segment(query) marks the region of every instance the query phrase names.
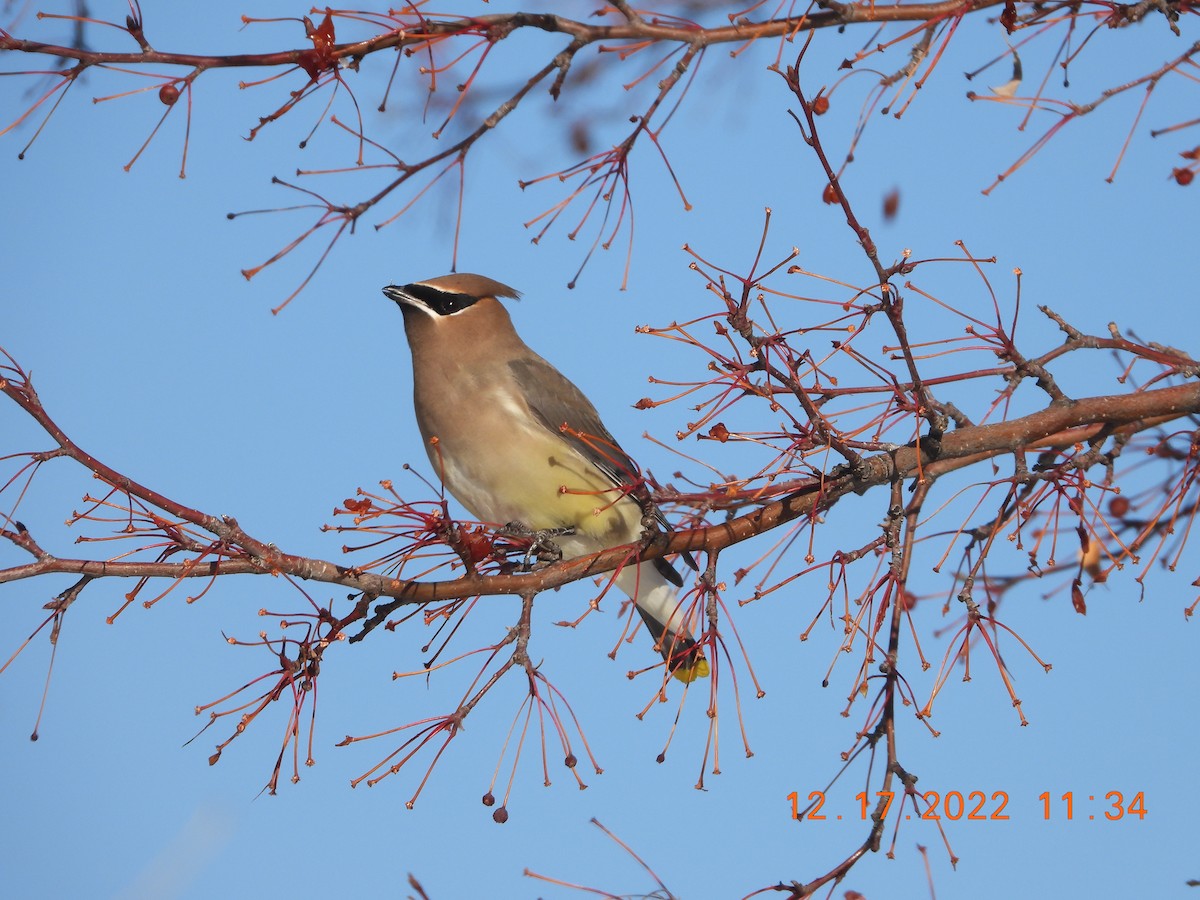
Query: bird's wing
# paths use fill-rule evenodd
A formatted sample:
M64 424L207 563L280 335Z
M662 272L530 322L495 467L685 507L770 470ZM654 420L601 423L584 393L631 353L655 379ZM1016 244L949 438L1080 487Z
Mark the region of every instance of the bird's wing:
M596 466L615 486L627 486L637 480L639 469L603 424L593 405L575 385L541 357L531 356L510 361L508 365L531 412L541 425L564 440L590 463ZM650 510L640 498L634 496L645 509Z
M670 526L639 478L639 468L618 443L604 425L593 405L579 389L548 362L535 355L509 361L508 366L533 415L541 425L560 437L605 475L616 486L629 489L629 495L644 512L654 517L664 531L670 531ZM677 586L682 585L682 579L674 568L663 559L653 561L661 574Z

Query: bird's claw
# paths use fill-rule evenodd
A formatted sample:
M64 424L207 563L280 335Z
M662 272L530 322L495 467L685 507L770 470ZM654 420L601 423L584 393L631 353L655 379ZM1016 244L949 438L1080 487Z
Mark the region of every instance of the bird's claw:
M574 534L574 527L568 526L545 529L532 529L520 522L509 522L498 533L509 536L529 539L530 543L524 555L523 566L525 570L532 570L537 565L549 565L562 559L562 551L554 538Z

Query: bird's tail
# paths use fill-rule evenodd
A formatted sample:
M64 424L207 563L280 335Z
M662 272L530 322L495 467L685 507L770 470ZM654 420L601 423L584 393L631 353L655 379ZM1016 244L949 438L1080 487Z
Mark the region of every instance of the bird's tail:
M709 675L710 669L701 647L692 636L686 622L676 588L683 582L673 568L661 560L653 560L623 569L616 578L617 586L634 601L669 669L675 678L686 684ZM669 579L664 569L675 577Z

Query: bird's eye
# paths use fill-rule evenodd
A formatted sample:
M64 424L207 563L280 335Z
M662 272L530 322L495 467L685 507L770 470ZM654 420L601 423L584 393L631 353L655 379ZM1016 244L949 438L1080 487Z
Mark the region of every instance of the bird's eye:
M419 300L427 306L431 311L440 316L450 315L459 312L475 303L480 298L466 293L446 291L423 284L413 284L407 286L403 289L405 293Z
M440 301L432 305L435 311L441 315L447 315L455 313L465 309L476 302L477 298L467 294L458 293L454 294L441 294Z

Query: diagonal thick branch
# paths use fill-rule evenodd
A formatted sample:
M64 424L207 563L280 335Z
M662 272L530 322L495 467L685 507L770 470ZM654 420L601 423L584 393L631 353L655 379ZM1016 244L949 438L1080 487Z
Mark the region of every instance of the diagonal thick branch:
M187 578L239 574L283 574L314 582L341 585L375 597L394 598L376 608L375 620L404 605L479 595L519 594L549 589L618 569L630 562L632 553L645 560L686 551L714 552L762 534L801 517L830 509L842 497L913 477L933 478L979 461L1029 449L1064 447L1120 432L1135 432L1200 411L1200 384L1191 383L1131 394L1093 397L1065 403L1001 423L961 428L943 435L934 455L917 443L864 458L855 472L841 466L823 477L799 482L789 494L723 523L655 537L642 546L621 546L590 556L560 562L533 572L509 575L468 575L445 582L406 581L323 560L289 554L244 532L233 518L210 516L168 499L103 464L73 443L47 415L29 384L1 381L0 387L57 441L63 453L113 485L211 533L227 545L234 558L203 562L111 561L59 558L43 551L35 562L0 570L0 583L55 573L105 577L146 577ZM365 603L344 624L367 616ZM12 541L15 532L0 534Z

